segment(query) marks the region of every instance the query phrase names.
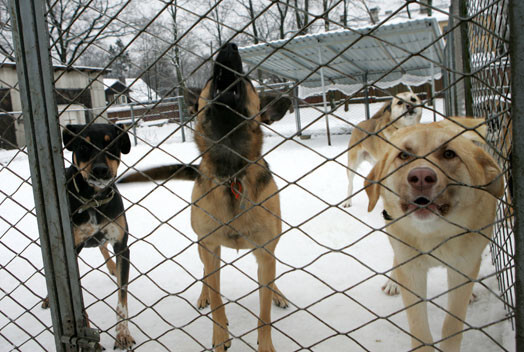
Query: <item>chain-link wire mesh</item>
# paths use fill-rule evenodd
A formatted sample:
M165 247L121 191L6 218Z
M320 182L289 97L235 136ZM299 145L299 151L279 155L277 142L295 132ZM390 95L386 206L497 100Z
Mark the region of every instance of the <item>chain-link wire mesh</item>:
M141 2L129 0L68 2L48 0L46 9L59 126L93 154L87 159L72 156L72 146L63 149L70 200L89 205L71 209L77 249L91 233L79 231L74 218L91 212L100 233L91 244L101 246L101 251L85 248L78 255L84 304L92 328L100 331L100 344L109 349L122 332L122 317L130 328L123 347L146 351L203 351L224 348L224 340L213 336L214 322L224 332L227 325L220 314L206 306L215 291L213 271L204 272L201 259L210 256L220 268L220 294L225 308L232 351L256 350L267 345L267 336L258 335L260 266L268 252L276 262L273 293L281 307L271 309L272 344L276 350L355 351L412 350L425 343L445 352L458 342L464 351L514 351L514 263L511 158L511 111L508 0L460 1L291 0L269 1L233 0ZM47 294L26 147L8 4L1 0L1 36L0 193L0 345L2 350L54 350L55 340L49 311L40 307ZM238 45L244 71L263 104L285 97L291 103L285 116L271 124L260 123L264 110L242 110L238 125L216 137L201 122L216 106L236 110L220 99L232 89L235 102L257 104L253 95L243 96L233 88L245 81L237 76L214 97L201 92L214 72L213 66L220 50L230 43ZM119 161L118 179L156 167L175 164L198 165L198 181L159 179L118 184L128 224L122 220L123 210L107 215L91 199L113 202L112 192L78 197L74 182L89 173L90 161L104 156ZM414 165L422 165L450 183L437 195L409 199L401 216L387 206L405 196L392 182ZM505 189L498 201L496 219L486 210L495 198L480 189L494 179L477 182L480 171L473 173L462 145L478 158L483 149L496 158ZM91 127L76 129L67 125L109 123L130 137L130 153L112 149L121 140L109 136L103 145L84 133ZM422 142L413 139L408 149L397 128L420 119L423 124L438 121ZM218 175L202 167L209 159L230 162L213 149L216 145L237 164L234 175ZM428 237L433 228L448 229L443 223L456 225L454 235L420 243L398 235L407 225L414 236ZM422 305L427 306L432 340L408 323L408 315ZM125 248L124 232L130 252L126 318L121 297L122 264L115 265ZM263 145L252 146L255 155L246 156L232 140L244 140L247 126L262 132ZM436 265L428 274L427 291L402 276L403 269ZM406 162L373 179L372 167L393 153ZM367 212L374 180L383 194L396 195ZM469 294L470 283L474 283L472 302L450 308L446 301L459 292ZM265 223L277 221L283 228L260 242L256 236ZM218 252L208 244L222 230L230 244ZM277 186L260 199L250 196L253 188L270 184L273 178ZM456 153L467 167L440 164L459 143ZM267 213L236 228L242 214L262 210ZM244 173L259 166L266 171L254 184ZM422 212L434 220L409 227L410 221ZM444 319L464 323L456 329L441 332ZM194 189L210 178L215 181L195 199ZM218 221L221 230L200 230L205 221ZM485 206L466 201L480 193ZM278 195L281 211L267 204ZM229 207L236 209L233 217L219 217ZM265 47L258 62L248 55ZM473 121L447 118L465 115L480 118ZM359 159L348 166L348 153L355 152ZM211 208L203 202L221 193ZM347 175L355 176L349 194ZM298 50L304 42L312 43L305 51ZM474 266L482 258L478 278ZM467 248L460 240L474 238ZM453 200L440 204L443 194ZM349 140L360 132L362 139Z
M514 262L512 254L514 253L513 236L513 214L511 195L512 191L511 154L511 101L509 47L509 37L508 2L478 2L468 7L468 14L476 21L469 25L468 32L471 67L471 71L475 73L471 81L471 87L472 109L475 116L484 116L487 120L490 131L489 138L494 147L494 153L505 174L506 184L504 195L497 210L500 226L496 226L494 238L495 245L492 245L492 260L497 269L499 281L499 288L507 305L509 315L515 302L513 289L514 277Z

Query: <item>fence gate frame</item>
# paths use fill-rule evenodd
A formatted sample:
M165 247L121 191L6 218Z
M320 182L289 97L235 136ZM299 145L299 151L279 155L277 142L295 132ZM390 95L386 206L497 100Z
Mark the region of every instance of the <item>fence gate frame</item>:
M56 347L58 352L85 349L92 350L98 348L99 334L97 330L89 328L84 312L77 260L75 252L66 189L66 183L57 108L54 92L54 79L52 65L50 58L50 41L46 17L46 2L39 0L10 0L10 9L12 21L16 60L26 139L37 219Z
M513 176L513 188L514 196L513 200L515 221L514 229L515 243L515 322L516 351L524 350L524 225L523 221L524 207L524 168L524 137L522 133L524 129L524 118L518 118L524 115L524 35L522 31L522 23L524 23L524 2L520 0L510 0L509 5L511 77L511 86L512 98L511 103L512 127L512 144L511 171Z

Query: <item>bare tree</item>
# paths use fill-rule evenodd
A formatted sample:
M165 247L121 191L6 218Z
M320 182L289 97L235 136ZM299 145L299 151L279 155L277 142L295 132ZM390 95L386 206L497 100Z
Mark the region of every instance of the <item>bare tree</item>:
M376 19L373 15L372 12L368 6L366 2L366 0L360 0L360 1L369 17L372 24L376 24Z
M295 13L295 17L297 29L298 34L307 34L309 31L309 4L310 6L309 0L302 0L302 3L298 0L294 0Z
M202 23L205 28L206 28L213 39L213 43L215 43L220 47L226 40L229 35L228 31L230 31L224 24L230 21L230 15L232 11L232 2L227 0L208 0L207 4L209 8L213 9L208 13L208 21Z
M9 9L9 0L0 0L0 55L2 55L10 61L14 61L14 49L12 44L11 29L12 31Z
M329 32L330 28L330 22L329 15L332 11L331 6L332 8L336 0L322 0L322 14L324 22L324 30Z
M278 20L279 30L279 39L284 39L286 35L286 18L289 11L289 1L291 0L285 0L285 2L283 1L278 1L276 4L277 9L279 14Z
M342 24L344 28L347 28L348 26L348 4L349 0L343 0L343 5Z
M78 0L74 1L60 0L46 0L48 7L48 17L52 42L52 48L56 54L56 59L63 64L68 65L73 64L84 52L86 48L94 42L125 35L128 33L129 29L125 24L121 15L125 12L128 2L121 0Z
M175 44L173 48L173 54L171 60L175 68L176 73L176 77L178 85L184 88L183 69L182 64L181 53L179 44ZM174 4L169 7L169 13L171 21L171 30L172 42L176 43L180 40L179 31L179 27L180 25L177 17L179 10L177 4Z
M237 0L238 4L243 7L247 14L247 18L246 18L248 22L252 32L252 36L251 40L254 44L258 44L260 41L260 32L257 25L257 12L255 8L253 0ZM240 13L239 16L244 17ZM256 2L259 4L259 1Z

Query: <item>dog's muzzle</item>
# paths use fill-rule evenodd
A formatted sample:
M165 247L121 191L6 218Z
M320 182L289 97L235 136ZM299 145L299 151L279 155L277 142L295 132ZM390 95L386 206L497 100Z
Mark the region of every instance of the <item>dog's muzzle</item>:
M113 176L109 167L104 163L94 164L89 177L89 179L85 181L91 186L98 188L104 188L111 184L112 180L113 180Z

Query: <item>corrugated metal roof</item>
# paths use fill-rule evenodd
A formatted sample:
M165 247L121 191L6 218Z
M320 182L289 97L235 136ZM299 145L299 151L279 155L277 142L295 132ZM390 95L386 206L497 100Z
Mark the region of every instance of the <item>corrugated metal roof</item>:
M240 48L240 53L244 63L290 80L303 81L303 86L316 87L321 85L320 67L323 67L325 84L343 84L347 85L362 84L366 72L368 82L385 82L398 80L406 74L428 79L436 72L440 73L439 65L443 60L443 40L439 39L441 32L436 19L428 17L394 24L328 32L297 37L290 40L281 40ZM434 63L435 72L431 71L431 59Z

